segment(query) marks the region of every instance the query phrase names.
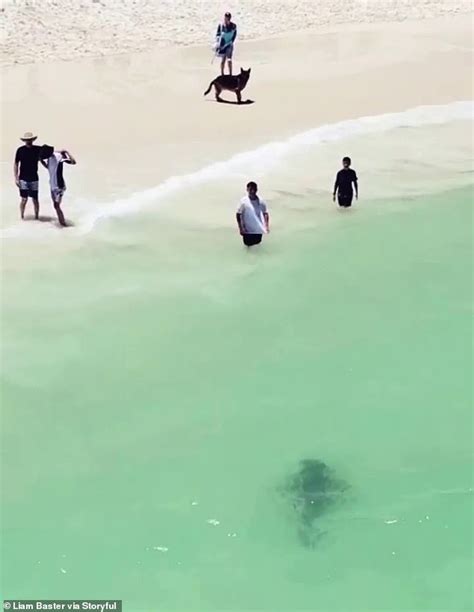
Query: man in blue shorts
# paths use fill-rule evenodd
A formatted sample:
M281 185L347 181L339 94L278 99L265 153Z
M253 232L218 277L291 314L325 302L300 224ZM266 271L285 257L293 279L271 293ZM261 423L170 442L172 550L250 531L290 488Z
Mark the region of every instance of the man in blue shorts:
M24 219L25 208L29 197L33 200L35 219L39 219L39 205L38 196L39 184L38 167L40 146L33 144L37 138L33 133L27 132L19 139L23 141L24 145L18 148L15 155L14 166L14 177L15 183L19 189L21 199L20 204L20 211L21 219Z
M225 69L225 62L227 61L230 75L232 75L232 64L233 48L237 33L237 29L236 24L231 21L231 13L226 12L224 18L224 23L218 26L216 34L216 53L221 59L221 74L224 75Z

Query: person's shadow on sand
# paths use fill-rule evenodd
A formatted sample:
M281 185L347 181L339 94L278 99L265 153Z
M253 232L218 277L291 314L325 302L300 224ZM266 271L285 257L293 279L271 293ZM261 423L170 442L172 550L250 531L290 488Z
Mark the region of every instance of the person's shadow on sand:
M55 221L55 217L43 215L40 215L38 219L37 219L32 215L25 215L24 218L25 221L36 221L34 220L41 222L53 222Z
M58 221L56 217L44 215L40 215L37 220L33 215L25 215L24 221L38 221L44 223L50 223L62 229L64 227L73 227L74 223L69 220L66 220L67 226L61 226Z

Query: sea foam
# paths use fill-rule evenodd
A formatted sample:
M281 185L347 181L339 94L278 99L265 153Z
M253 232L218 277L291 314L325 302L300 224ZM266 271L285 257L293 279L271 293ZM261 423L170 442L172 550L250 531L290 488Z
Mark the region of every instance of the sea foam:
M441 124L457 120L469 120L473 118L474 110L474 101L460 101L443 105L421 106L401 112L362 117L324 125L295 135L284 141L271 142L250 151L239 153L227 160L214 163L190 174L171 177L154 187L104 205L85 216L80 225L79 231L90 231L101 219L134 213L151 204L155 204L180 190L229 176L229 174L250 172L256 169L270 170L274 165L304 146L321 144L345 139L365 134L388 131L399 128L414 127Z
M368 134L384 132L401 128L413 128L431 125L437 125L460 120L472 120L474 116L474 101L459 101L442 105L419 106L405 111L357 118L323 125L295 135L283 141L270 142L255 149L237 154L226 160L213 163L189 174L173 176L153 187L110 202L94 204L94 209L85 211L76 222L76 226L67 233L83 234L92 231L102 220L133 214L151 205L155 206L182 190L200 185L237 174L249 174L266 172L295 152L306 146L316 146ZM19 237L33 234L22 232L20 225L1 230L2 237Z

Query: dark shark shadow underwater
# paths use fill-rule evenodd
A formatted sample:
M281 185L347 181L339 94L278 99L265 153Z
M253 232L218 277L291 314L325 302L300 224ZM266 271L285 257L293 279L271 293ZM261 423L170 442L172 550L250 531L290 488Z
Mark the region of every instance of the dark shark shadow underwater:
M301 543L308 548L313 548L322 534L317 524L318 519L344 500L344 494L349 488L347 483L337 478L332 471L324 462L314 459L305 459L300 462L297 471L289 476L281 488L282 494L290 504L296 519L297 531Z

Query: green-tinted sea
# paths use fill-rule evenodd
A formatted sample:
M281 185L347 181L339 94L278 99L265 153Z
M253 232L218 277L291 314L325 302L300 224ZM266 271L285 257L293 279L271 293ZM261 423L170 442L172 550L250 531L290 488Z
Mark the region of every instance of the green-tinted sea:
M260 247L246 253L234 225L234 209L248 175L236 174L229 182L232 197L225 215L211 212L225 199L222 182L195 186L170 196L166 204L104 221L83 236L73 227L68 248L48 245L26 266L20 267L20 237L5 242L2 302L2 590L5 598L123 598L125 611L308 610L471 610L473 605L472 338L472 165L442 127L405 129L404 133L299 151L296 157L257 176L271 209L272 230ZM352 210L341 212L330 201L331 184L315 184L318 169L326 164L332 180L339 158L349 148L361 182L361 200ZM401 156L402 143L418 129L408 161ZM435 163L430 158L430 142L447 142ZM374 163L362 162L364 146ZM379 151L391 151L384 166Z

